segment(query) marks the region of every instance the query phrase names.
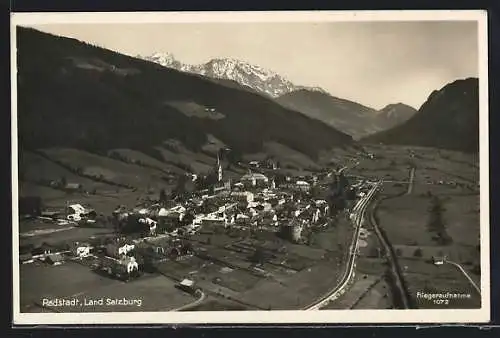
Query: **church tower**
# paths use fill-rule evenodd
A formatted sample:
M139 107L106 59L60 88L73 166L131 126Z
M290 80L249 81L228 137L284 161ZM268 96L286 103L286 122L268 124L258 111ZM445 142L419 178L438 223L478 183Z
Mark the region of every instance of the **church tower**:
M222 167L220 161L219 154L217 154L217 169L216 167L217 173L217 181L220 182L222 181L223 175Z

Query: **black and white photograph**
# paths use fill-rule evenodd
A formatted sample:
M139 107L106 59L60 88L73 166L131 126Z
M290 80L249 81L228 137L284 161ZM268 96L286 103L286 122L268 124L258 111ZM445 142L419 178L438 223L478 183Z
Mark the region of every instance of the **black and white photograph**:
M317 323L432 323L485 322L490 319L489 246L487 25L484 11L376 11L354 12L317 11L273 12L15 13L11 16L12 94L12 175L14 324Z

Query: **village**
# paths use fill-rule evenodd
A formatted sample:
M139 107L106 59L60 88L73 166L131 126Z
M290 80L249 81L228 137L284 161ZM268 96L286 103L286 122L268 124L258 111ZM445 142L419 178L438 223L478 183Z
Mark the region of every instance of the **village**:
M119 205L106 220L113 229L112 235L92 236L86 240L63 241L57 245L44 243L36 247L29 245L20 245L20 260L23 265L38 261L50 265L59 265L69 261L78 261L96 273L110 278L128 281L140 278L144 274L161 272L177 282L178 288L193 294L198 290L196 277L188 271L184 274L179 270L168 268L168 262L186 262L190 259L219 263L225 266L241 267L241 263L230 262L228 256L220 251L221 247L239 255L249 263L243 269L252 274L266 276L265 270L258 268L265 262L300 271L301 261L290 256L284 259L287 250L283 243L298 245L310 245L312 235L330 227L339 213L351 205L353 200L364 195L361 181L351 185L341 171L324 171L305 176L287 176L272 174L277 171L276 165L269 166L268 170L259 170L262 164L256 161L250 162L248 172L237 180L225 179L221 163L217 159L217 165L205 179L211 182L206 189L190 192L173 192L169 197L162 191L158 199L136 206ZM40 217L60 225L71 223L83 227L95 224L99 213L90 206L74 203L67 206L64 212L39 210ZM188 177L193 181L197 177Z

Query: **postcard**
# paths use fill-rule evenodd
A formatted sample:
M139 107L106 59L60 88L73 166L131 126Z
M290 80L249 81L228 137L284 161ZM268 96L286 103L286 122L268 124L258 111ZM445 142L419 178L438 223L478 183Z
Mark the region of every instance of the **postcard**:
M14 324L159 324L482 323L490 320L487 14L483 11L278 11L272 12L18 13L11 15L12 95L12 176Z

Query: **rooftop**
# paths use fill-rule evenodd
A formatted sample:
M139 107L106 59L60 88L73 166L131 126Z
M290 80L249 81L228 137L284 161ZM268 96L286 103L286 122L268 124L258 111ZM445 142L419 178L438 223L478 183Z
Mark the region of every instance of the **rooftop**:
M253 179L260 180L268 180L268 178L264 175L260 173L248 173L250 174L246 174L241 177L241 180L249 180Z

